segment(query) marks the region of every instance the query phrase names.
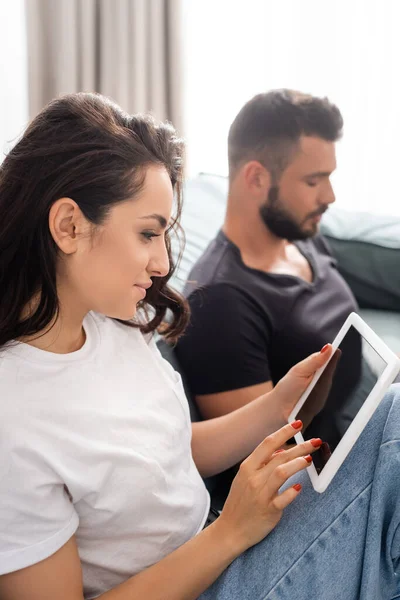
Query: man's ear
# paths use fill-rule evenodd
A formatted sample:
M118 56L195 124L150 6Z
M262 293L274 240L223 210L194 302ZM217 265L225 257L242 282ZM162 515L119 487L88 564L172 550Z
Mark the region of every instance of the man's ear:
M247 188L255 195L258 195L265 199L271 186L271 176L269 172L260 162L254 160L245 164L243 168L243 178Z
M79 207L76 202L69 198L59 198L52 206L49 213L49 227L52 237L59 248L63 253L68 255L76 252L78 247L79 236L84 232L85 226L87 227L87 222Z

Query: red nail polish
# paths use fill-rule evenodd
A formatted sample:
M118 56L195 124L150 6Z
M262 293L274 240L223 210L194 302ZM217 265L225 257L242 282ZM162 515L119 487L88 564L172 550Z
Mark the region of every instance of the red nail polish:
M311 455L307 455L309 456L304 457L307 462L310 463L312 462L312 458Z
M320 352L321 354L325 352L327 349L328 351L329 345L330 344L326 344L321 350Z
M292 486L298 493L302 488L301 484L296 484Z
M292 421L291 426L295 429L299 429L301 428L303 424L301 420L297 420L293 422Z
M314 438L310 440L310 444L311 443L313 447L318 448L322 445L323 442L322 441L320 438Z

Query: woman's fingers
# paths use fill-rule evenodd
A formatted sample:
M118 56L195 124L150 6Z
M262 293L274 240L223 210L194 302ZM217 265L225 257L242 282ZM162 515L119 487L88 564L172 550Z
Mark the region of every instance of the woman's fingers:
M312 452L321 446L321 439L313 439L289 449L281 449L286 441L292 437L295 432L301 430L302 422L295 422L284 427L268 437L260 445L241 465L238 473L233 482L230 492L223 509L219 522L230 528L240 547L245 549L259 541L275 527L281 518L282 510L295 499L301 488L298 484L279 494L279 489L289 478L310 465Z
M287 506L293 502L301 490L301 484L297 484L289 488L280 494L275 497L273 501L273 504L276 509L280 511L284 510Z
M312 439L284 450L278 450L272 455L272 459L279 462L286 462L295 458L307 455L321 448L323 444L322 440L319 438L314 438Z
M256 470L264 467L266 463L270 460L274 452L283 446L288 440L292 438L294 434L300 431L302 427L302 422L299 420L287 425L286 425L264 439L248 458L243 461L242 466L247 469L252 470Z
M264 485L268 483L268 493L272 495L276 494L281 486L285 483L287 479L297 472L304 469L310 465L312 461L311 454L321 447L323 443L320 438L313 438L288 450L276 451L272 456L271 460L267 463L263 469L258 471L257 475L260 479L260 485L263 479Z
M311 456L307 455L285 462L276 465L269 474L265 473L265 484L268 484L268 494L275 495L279 489L290 477L309 466L311 463Z
M324 365L331 358L333 347L328 343L319 353L315 353L294 366L287 373L276 385L274 389L270 392L281 408L284 415L288 416L291 413L297 402L311 381L316 371Z
M289 374L291 370L295 376L302 378L305 380L311 380L316 371L321 367L328 361L332 354L333 349L331 344L326 344L322 350L313 354L309 356L305 359L293 366L289 372Z

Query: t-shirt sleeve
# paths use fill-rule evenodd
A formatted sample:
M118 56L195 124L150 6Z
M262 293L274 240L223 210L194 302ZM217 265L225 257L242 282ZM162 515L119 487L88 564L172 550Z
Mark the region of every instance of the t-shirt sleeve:
M270 381L271 377L268 358L269 327L265 317L252 298L243 291L229 284L216 284L211 286L200 288L190 295L189 300L191 315L189 326L177 345L176 351L178 359L192 394L197 395L218 393L246 387Z
M174 357L173 348L163 341L163 350L169 355L164 357L157 344L155 336L150 334L152 336L147 338L148 346L152 352L157 365L163 372L179 390L183 394L185 395L185 391L183 385L182 378L177 365L174 364Z
M37 563L49 557L62 547L74 534L78 526L78 516L69 497L68 491L40 457L37 448L32 448L25 439L20 439L10 446L0 429L0 575L15 571ZM8 438L14 437L9 433Z

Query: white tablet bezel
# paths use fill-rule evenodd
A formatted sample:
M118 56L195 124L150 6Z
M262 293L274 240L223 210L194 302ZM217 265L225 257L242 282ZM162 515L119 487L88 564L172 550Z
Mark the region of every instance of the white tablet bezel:
M351 326L354 326L357 330L387 364L384 370L359 411L319 475L312 463L307 470L313 486L316 491L321 493L325 490L342 464L379 404L388 388L398 374L400 367L400 360L358 314L352 312L343 325L332 344L333 352L328 362L316 372L310 384L299 400L289 416L288 423L293 421L323 372ZM295 438L297 443L305 442L302 433L296 433Z

